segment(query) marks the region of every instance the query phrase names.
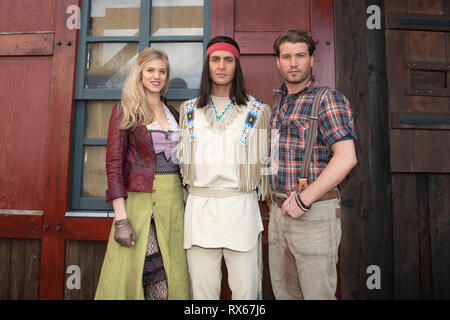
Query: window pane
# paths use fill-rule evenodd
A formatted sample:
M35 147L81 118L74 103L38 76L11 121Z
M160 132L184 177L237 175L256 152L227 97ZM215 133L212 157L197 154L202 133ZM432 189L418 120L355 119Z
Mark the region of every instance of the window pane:
M160 48L166 52L169 58L170 66L171 81L170 88L186 88L195 89L199 88L203 62L203 43L155 43L151 45Z
M88 101L86 111L86 121L85 138L107 138L109 119L114 105L117 101Z
M107 188L107 183L105 163L106 159L106 146L85 146L84 149L83 177L81 197L105 197L105 193Z
M90 19L90 36L139 36L140 20L140 0L92 0L91 4Z
M116 89L121 89L124 81L131 67L135 63L138 53L138 43L92 43L88 45L88 54L89 56L87 65L86 88L93 89L99 88Z
M203 35L203 19L204 13L203 0L152 0L151 25L151 35L154 36L181 35Z

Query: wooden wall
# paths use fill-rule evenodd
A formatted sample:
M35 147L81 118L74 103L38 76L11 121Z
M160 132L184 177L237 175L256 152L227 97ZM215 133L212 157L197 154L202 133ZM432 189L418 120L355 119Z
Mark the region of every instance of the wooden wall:
M448 27L399 26L392 23L391 13L402 13L409 17L424 17L441 20L450 18L450 2L443 0L393 0L377 1L344 0L335 2L336 64L336 87L348 97L352 104L358 137L357 146L358 165L342 184L343 202L341 257L341 299L448 299L450 295L450 222L450 178L448 166L450 137L448 124L430 125L399 125L398 114L428 116L432 113L440 119L449 119L450 98L445 93L448 83L448 71L443 70L428 72L425 67L413 68L407 65L408 60L419 60L447 65L450 61L450 36ZM368 5L378 5L381 10L381 29L368 30L365 22L369 16L366 12ZM366 282L371 274L366 271L371 264L379 266L381 274L381 289L369 289ZM432 94L422 91L413 95L408 93L409 88L417 88L437 91Z
M394 299L448 299L450 295L450 248L449 230L450 220L450 203L449 199L450 191L450 174L416 174L394 173L392 179L393 191L392 195L394 216Z
M394 299L450 299L450 124L450 92L448 88L448 82L450 71L450 2L446 0L410 0L394 1L386 1L386 50L388 73L389 100L391 149L392 197L393 215ZM405 118L413 119L413 122L405 122Z
M342 236L340 252L341 299L392 298L392 215L390 205L390 194L388 130L385 53L385 44L383 31L371 31L366 28L366 10L369 3L378 5L383 9L383 1L344 0L335 2L336 66L336 88L349 98L352 107L358 139L356 145L358 164L340 186L342 194ZM372 264L380 267L382 290L369 290L366 285L367 269Z
M0 300L11 299L39 299L40 257L40 251L41 243L39 240L11 239L0 239Z
M66 241L65 250L65 271L66 269L64 292L64 299L71 300L90 300L94 298L106 250L107 243L103 241L77 241L72 240ZM80 289L67 287L67 281L71 274L67 272L70 265L78 266L81 272L80 285Z

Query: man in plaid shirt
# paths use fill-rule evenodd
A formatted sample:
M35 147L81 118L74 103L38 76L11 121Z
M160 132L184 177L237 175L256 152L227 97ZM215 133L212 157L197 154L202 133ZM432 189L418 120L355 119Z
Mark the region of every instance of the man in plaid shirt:
M318 118L318 131L312 154L308 175L308 186L299 192L298 188L309 131L309 118L314 98L321 87L311 72L314 62L315 43L311 36L301 30L289 30L280 35L274 43L274 49L277 54L277 65L284 82L279 91L281 100L274 106L271 121L271 130L277 130L279 153L278 171L272 175L272 207L270 212L269 233L269 264L273 291L277 299L335 299L337 278L336 267L341 232L339 212L339 195L336 187L356 164L354 141L356 139L350 105L346 97L331 88L327 88L320 102Z

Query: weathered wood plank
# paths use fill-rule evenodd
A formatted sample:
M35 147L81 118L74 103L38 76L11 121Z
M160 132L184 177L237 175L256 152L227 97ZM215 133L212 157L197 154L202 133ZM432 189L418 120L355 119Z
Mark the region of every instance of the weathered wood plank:
M409 37L409 32L392 30L387 30L386 34L387 36L386 40L387 70L387 76L389 88L389 111L401 111L408 110L411 104L411 98L405 95L406 89L410 87L410 77L411 75L409 70L404 68L404 61L411 61L408 55Z
M446 52L449 53L450 53L450 33L447 33L446 36ZM450 64L450 54L447 54L447 64ZM450 1L448 6L449 8L449 12L450 10ZM450 11L449 14L450 16Z
M241 62L242 70L245 75L246 83L248 83L247 90L254 96L263 102L272 105L274 98L274 93L272 90L280 86L282 82L276 64L274 56L264 55L243 55L241 58ZM260 86L260 80L260 79L264 78L265 86Z
M79 289L68 286L68 280L72 284L72 278L70 278L74 273L67 273L69 266L73 265L80 267L80 246L78 245L78 241L66 241L65 248L65 269L64 292L64 299L69 300L77 300L81 299L81 291L83 286ZM83 270L80 271L83 272ZM83 283L80 284L83 285Z
M39 289L40 267L40 258L41 242L38 240L26 240L25 257L25 270L24 293L24 299L31 300L39 299Z
M53 0L42 0L38 1L20 0L1 0L0 21L0 32L30 32L48 30L53 30L55 18L55 5L57 1Z
M79 5L81 1L65 0L54 1L56 7L55 24L55 41L60 41L62 45L56 46L54 51L48 105L46 138L44 146L45 152L45 165L44 169L45 183L43 189L46 195L43 201L43 224L51 227L42 235L40 290L40 299L62 299L64 294L64 241L63 222L68 203L69 192L71 139L73 111L74 77L75 77L77 30L69 30L66 25L67 15L66 11L69 5Z
M223 35L231 37L234 37L234 12L235 0L217 0L211 2L211 38L216 36Z
M387 13L388 12L407 12L408 10L408 0L385 0L385 5Z
M411 88L445 88L446 82L446 71L411 71Z
M407 50L410 60L423 61L444 65L446 61L446 37L445 33L439 32L433 32L411 31L409 34L409 46ZM449 98L444 95L449 95L450 91L446 89L446 81L441 78L440 85L445 88L428 87L434 83L437 84L436 80L427 79L428 81L419 86L414 86L414 71L410 71L411 82L409 83L398 77L394 78L394 81L404 82L406 85L416 89L423 89L421 91L430 96L422 96L423 93L417 96L413 96L409 98L410 104L404 104L410 111L427 112L448 112ZM445 77L445 74L441 73Z
M10 239L0 239L0 300L13 299L39 299L39 268L40 246L40 240Z
M235 36L234 38L240 47L241 54L253 54L274 55L273 43L280 33L281 32L235 32Z
M245 1L234 1L235 5L234 9L235 15L234 27L235 31L254 32L269 32L276 31L281 32L294 27L304 30L310 30L310 0L282 1L270 1L252 0ZM323 2L316 0L314 2Z
M334 1L335 20L336 88L349 98L352 105L356 131L358 135L358 141L355 145L356 153L359 163L340 185L341 195L341 214L342 237L340 248L341 260L340 259L341 299L367 299L368 294L364 279L367 266L367 259L370 252L366 255L370 229L368 223L370 212L368 195L372 192L368 167L363 167L362 163L368 164L368 161L364 161L364 149L370 145L370 138L363 130L369 123L369 115L367 111L368 107L367 61L365 26L362 18L356 19L351 17L365 17L365 7L363 2L349 1ZM349 230L358 230L357 235Z
M428 183L430 211L431 258L433 277L433 299L450 299L450 209L450 174L428 174Z
M12 240L8 239L0 239L0 300L4 300L9 299L10 287L10 283L11 261L11 249L12 243L11 245Z
M414 146L414 168L416 172L431 172L450 173L450 131L446 130L414 130L413 134Z
M0 237L3 238L35 239L40 239L42 232L42 216L38 215L16 215L0 214Z
M51 57L41 56L39 57L1 57L0 62L0 83L2 87L0 91L0 101L2 101L0 123L0 185L9 187L3 188L0 194L0 209L19 209L42 210L44 194L44 177L45 133L47 125L47 119L49 92L52 65Z
M69 266L74 265L79 267L81 272L80 285L80 289L71 289L65 286L64 299L69 300L90 300L94 298L103 262L104 256L106 252L107 242L99 241L75 241L71 240L66 242L66 271ZM66 274L66 281L71 274Z
M53 55L54 39L54 33L0 33L0 56L49 56Z
M392 197L393 219L393 251L394 257L393 261L394 265L394 297L397 299L420 299L419 249L417 211L417 199L416 180L414 174L392 174Z
M443 1L443 5L442 10L444 15L449 16L450 16L450 2L448 1Z
M425 14L432 14L441 15L445 12L443 12L443 8L444 2L448 2L445 0L409 0L408 3L408 12L412 13Z
M370 221L370 227L373 231L371 247L373 251L372 255L367 262L378 265L382 271L381 275L382 287L377 290L371 289L368 296L372 299L391 299L393 295L393 260L392 256L393 248L391 193L391 184L390 167L388 162L390 150L388 143L389 139L389 121L388 98L386 44L385 34L381 32L371 32L366 28L366 39L368 68L369 110L369 121L362 134L370 135L370 144L367 149L371 182L373 186L371 195L372 217ZM377 1L366 1L366 8L372 4L380 6L382 16L380 21L384 21L384 0ZM380 28L385 29L383 23ZM361 159L360 164L366 159Z
M81 277L82 289L80 298L84 300L93 299L95 292L94 284L95 280L94 268L95 264L94 260L95 248L95 243L91 241L82 241L77 243L80 247L80 257L79 264L82 270Z
M64 221L64 238L67 240L79 240L102 241L107 241L108 239L112 224L113 218L100 218L78 217L67 217Z
M420 279L420 299L432 299L432 280L431 255L430 232L429 206L428 193L428 184L427 182L428 178L427 174L416 174L417 206L418 237L419 253Z
M94 267L93 272L94 280L93 287L94 289L92 298L94 298L100 275L103 264L105 254L106 254L107 245L107 241L95 241L94 252Z
M334 1L336 72L336 88L349 98L352 105L355 128L358 135L356 146L358 164L341 184L342 236L340 251L341 299L389 299L393 296L392 269L392 236L390 232L392 224L390 201L390 189L389 170L386 163L388 157L387 132L386 128L387 116L386 88L384 83L386 78L385 46L383 34L369 31L366 26L366 10L369 2L350 1ZM382 290L369 290L366 284L367 275L366 271L369 266L375 264L382 270L381 276ZM384 1L371 1L371 4L379 5L384 11Z
M12 241L11 254L11 265L10 280L11 278L10 287L10 294L9 299L17 300L18 299L24 299L25 273L26 246L26 241L21 239L16 239Z
M313 69L314 74L318 77L320 83L333 88L336 86L335 72L334 68L329 68L327 63L322 63L322 61L334 61L335 57L335 43L333 26L335 25L334 18L333 1L331 0L319 1L314 0L310 1L311 27L311 34L315 41L319 41L316 48L316 52L314 54L315 63Z

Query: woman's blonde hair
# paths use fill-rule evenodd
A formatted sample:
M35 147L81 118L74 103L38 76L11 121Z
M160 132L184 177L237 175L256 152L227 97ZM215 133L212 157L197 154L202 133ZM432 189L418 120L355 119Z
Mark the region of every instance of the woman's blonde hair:
M149 60L160 59L166 62L166 68L167 78L166 83L161 92L165 93L169 85L170 73L170 67L167 54L161 49L152 47L148 47L141 52L137 58L136 63L128 75L123 86L121 103L123 115L118 129L128 129L133 128L139 124L145 125L151 123L154 119L154 111L148 107L144 87L142 83L142 71L144 66Z

